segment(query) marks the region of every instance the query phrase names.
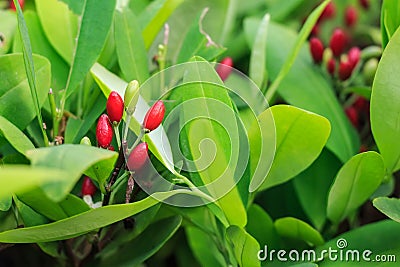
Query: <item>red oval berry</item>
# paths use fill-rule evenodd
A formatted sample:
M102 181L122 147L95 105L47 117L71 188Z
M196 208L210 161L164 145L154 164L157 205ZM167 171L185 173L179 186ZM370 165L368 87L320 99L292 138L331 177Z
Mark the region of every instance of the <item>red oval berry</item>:
M370 5L370 4L369 0L359 0L360 5L366 10L368 10Z
M322 62L324 49L322 42L319 39L315 37L314 37L310 39L310 44L309 42L310 47L310 51L315 64L319 64Z
M344 32L340 29L336 29L333 33L330 40L330 45L329 45L331 49L333 54L335 57L339 57L343 51L345 47L346 43L346 37Z
M336 62L334 58L330 58L327 63L327 70L329 74L333 77L335 73L336 67Z
M358 17L358 13L356 8L352 6L350 6L346 8L345 13L345 23L348 27L352 27L357 23Z
M341 61L339 65L338 74L338 76L341 81L345 81L346 80L351 76L353 69L351 63L348 61Z
M336 14L336 8L333 2L329 2L331 3L328 3L324 10L319 19L321 21L328 19L334 18Z
M358 126L358 113L356 109L353 107L351 106L347 108L346 107L345 112L348 118L354 127L357 128Z
M14 11L16 11L16 7L13 0L11 0L10 3L10 8ZM24 7L24 3L25 1L23 0L18 0L19 4L21 8L22 11Z
M97 189L97 188L90 178L87 176L85 176L82 185L81 192L82 196L88 195L93 196L95 193Z
M359 61L361 56L361 52L359 48L358 47L354 47L350 49L348 53L348 59L350 63L351 64L353 69L355 68Z
M319 24L315 24L312 29L311 32L311 36L318 36L320 32L320 28Z
M128 158L127 165L128 169L131 171L136 171L140 170L143 167L147 160L148 156L148 146L146 142L144 142L139 144L133 149Z
M165 108L164 103L160 100L156 102L155 102L153 106L148 110L145 116L143 123L143 127L148 130L151 131L157 128L161 123L164 117L165 112Z
M216 71L220 77L222 81L224 81L228 78L232 71L233 61L231 57L225 57L225 58L221 60L220 64L217 65Z
M98 143L99 146L105 148L109 147L112 141L113 135L113 130L109 119L107 115L106 114L102 114L99 119L97 125L96 132L96 136Z
M107 100L106 107L107 113L109 117L111 122L114 123L114 122L119 123L122 118L124 109L124 103L121 97L117 92L113 91L112 91L109 96Z

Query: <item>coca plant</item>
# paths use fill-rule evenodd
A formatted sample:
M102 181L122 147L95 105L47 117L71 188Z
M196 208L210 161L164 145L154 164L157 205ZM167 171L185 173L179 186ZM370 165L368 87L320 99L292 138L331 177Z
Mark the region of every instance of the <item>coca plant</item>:
M0 262L12 266L122 266L272 266L304 264L323 266L362 266L380 261L386 266L397 266L400 234L398 177L400 152L399 101L400 36L397 14L400 1L296 1L295 5L280 1L185 1L47 0L3 1L0 5ZM335 259L327 251L333 250L344 257ZM349 251L360 259L346 258Z

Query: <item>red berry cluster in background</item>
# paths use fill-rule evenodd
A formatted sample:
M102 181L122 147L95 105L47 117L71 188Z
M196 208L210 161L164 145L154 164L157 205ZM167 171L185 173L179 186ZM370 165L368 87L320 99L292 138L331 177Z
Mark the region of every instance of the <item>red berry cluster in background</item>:
M217 65L216 70L217 73L220 77L222 81L224 81L228 78L232 71L233 63L233 59L230 57L226 57L221 60L220 64Z

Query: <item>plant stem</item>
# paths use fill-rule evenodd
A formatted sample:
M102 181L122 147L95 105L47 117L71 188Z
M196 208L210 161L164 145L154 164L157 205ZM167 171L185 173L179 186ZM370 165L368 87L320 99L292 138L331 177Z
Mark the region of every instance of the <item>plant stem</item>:
M115 133L116 138L118 147L120 150L121 146L121 142L119 130L118 125L120 124L113 124L113 128Z
M55 102L55 98L52 89L50 88L48 95L49 102L51 111L53 126L53 139L58 131L57 114L57 110Z

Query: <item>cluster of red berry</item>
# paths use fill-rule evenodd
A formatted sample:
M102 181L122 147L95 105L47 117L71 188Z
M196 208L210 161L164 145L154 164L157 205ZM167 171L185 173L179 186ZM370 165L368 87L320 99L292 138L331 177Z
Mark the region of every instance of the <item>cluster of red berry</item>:
M106 108L107 114L102 114L99 118L96 129L96 138L99 147L114 151L114 147L111 145L114 135L113 131L119 132L119 125L124 113L124 101L118 93L119 92L112 91L107 99ZM142 130L144 133L148 133L156 129L161 123L164 117L165 111L165 107L163 101L159 100L150 108L146 114L142 124ZM132 172L138 171L146 164L148 157L148 146L146 142L142 142L135 145L131 149L131 151L127 157L127 169ZM134 82L135 86L128 85L125 95L125 103L128 116L132 116L134 109L132 106L136 106L138 89L138 84ZM84 195L94 196L97 188L89 177L84 177L81 194ZM118 165L124 157L122 144L119 144L119 158L117 161L116 165ZM120 170L122 166L114 166L118 170ZM126 139L121 142L126 144ZM114 171L113 173L117 174L119 173ZM131 93L132 89L135 93Z

